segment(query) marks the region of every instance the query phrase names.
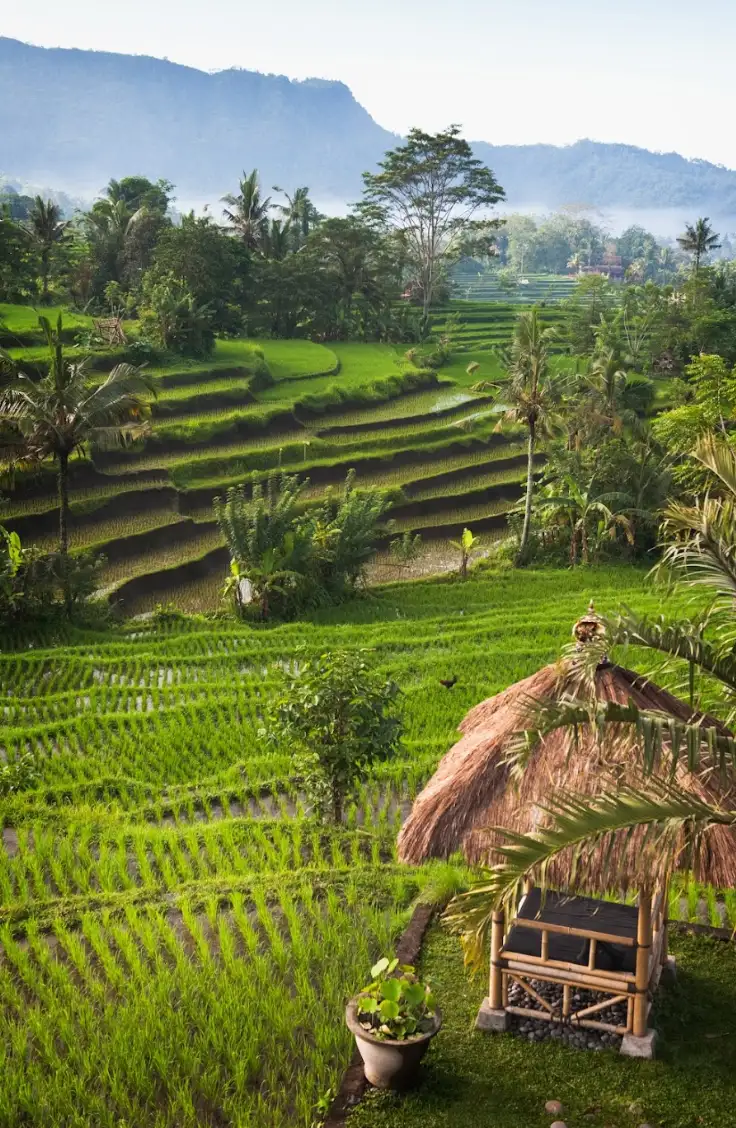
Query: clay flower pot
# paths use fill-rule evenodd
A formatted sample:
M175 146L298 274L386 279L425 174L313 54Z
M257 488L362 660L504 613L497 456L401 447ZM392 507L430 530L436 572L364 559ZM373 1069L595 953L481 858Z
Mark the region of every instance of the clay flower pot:
M409 1087L415 1079L419 1066L432 1038L438 1033L442 1023L441 1012L437 1009L432 1020L433 1025L430 1030L406 1039L396 1040L375 1037L360 1024L357 1015L357 1001L355 997L348 1004L346 1010L346 1022L356 1041L359 1052L363 1060L365 1074L368 1081L377 1088L399 1090Z

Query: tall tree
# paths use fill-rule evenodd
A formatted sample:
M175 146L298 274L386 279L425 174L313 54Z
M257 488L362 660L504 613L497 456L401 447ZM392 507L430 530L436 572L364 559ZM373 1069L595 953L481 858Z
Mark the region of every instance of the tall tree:
M225 205L224 214L230 227L243 241L250 250L256 251L260 249L268 223L269 210L271 206L271 197L262 197L258 174L258 170L254 169L247 176L244 171L237 195L229 194L221 198Z
M693 270L696 275L700 267L701 260L711 251L719 248L721 244L718 242L719 236L712 228L708 217L698 219L694 225L686 225L685 233L677 238L677 242L682 249L693 256Z
M473 156L471 147L460 135L459 126L452 125L445 131L433 135L414 128L404 144L386 153L377 173L363 173L364 193L359 209L367 219L400 232L405 242L420 291L425 315L430 308L441 277L441 267L476 226L473 218L480 210L490 208L505 196L491 171Z
M53 251L65 238L69 224L62 219L61 208L51 200L45 200L37 194L28 215L27 225L32 237L38 248L40 261L42 286L41 301L46 304L49 300L49 278Z
M554 331L541 323L537 309L533 309L519 315L510 349L501 353L501 360L509 378L499 394L499 400L504 408L499 428L504 421L525 426L528 433L527 476L524 519L517 560L520 565L526 561L528 554L534 484L534 461L536 444L539 437L550 432L560 398L558 384L550 370L549 351Z
M36 292L37 278L36 262L30 235L26 228L12 219L6 205L0 201L0 300L10 302L27 299Z
M198 217L190 213L182 216L180 224L168 224L162 229L154 250L151 264L143 278L141 289L144 296L155 286L173 279L185 286L198 306L208 306L212 314L212 329L232 334L242 332L242 309L250 268L250 254L241 242L230 237L207 215Z
M88 446L111 447L123 445L145 433L149 411L148 396L154 393L153 385L139 369L129 364L118 364L102 382L89 374L85 361L74 363L67 361L63 355L62 320L60 315L54 328L45 316L38 319L49 350L49 372L40 380L34 380L21 373L17 374L0 396L0 422L7 425L20 435L25 457L35 461L53 457L57 466L59 513L59 551L62 559L66 606L71 600L66 563L68 553L69 463L72 454Z
M106 196L113 203L123 201L130 212L134 213L144 207L148 212L165 215L169 206L173 185L165 180L160 180L154 183L144 176L135 175L124 177L120 180L111 179L106 189Z
M123 198L113 199L106 197L97 201L84 218L84 227L88 238L95 271L95 290L101 294L108 282L113 281L120 283L124 282L126 246L131 239L136 226L142 219L144 214L143 208L132 212Z

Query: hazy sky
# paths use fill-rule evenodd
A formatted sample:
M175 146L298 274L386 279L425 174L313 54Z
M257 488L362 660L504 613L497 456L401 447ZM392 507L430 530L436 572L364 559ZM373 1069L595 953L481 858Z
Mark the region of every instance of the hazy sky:
M211 71L234 66L297 77L316 76L343 80L381 125L401 133L415 123L431 130L458 121L469 138L499 143L568 142L584 137L675 151L736 167L733 60L736 43L736 0L500 0L280 0L276 4L244 0L127 0L122 7L105 0L35 0L33 4L9 3L0 16L0 34L43 45L88 48L158 56Z

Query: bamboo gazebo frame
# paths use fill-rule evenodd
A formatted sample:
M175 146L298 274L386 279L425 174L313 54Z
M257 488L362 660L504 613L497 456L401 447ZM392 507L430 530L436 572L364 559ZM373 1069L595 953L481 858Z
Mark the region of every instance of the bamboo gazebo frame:
M522 766L517 755L520 732L535 733L537 705L594 698L600 705L634 706L684 725L695 723L729 737L729 730L716 718L703 714L644 677L600 656L593 671L580 657L590 642L603 640L604 625L592 606L573 628L576 650L472 708L460 725L461 737L443 758L430 781L416 799L398 837L398 859L411 865L462 851L469 865L498 863L504 830L517 835L534 834L545 822L548 797L559 789L594 798L616 779L629 778L643 758L640 738L632 726L610 726L604 734L593 724L581 724L574 735L563 726L542 732L526 747ZM588 859L588 881L583 881L570 852L554 858L545 873L546 897L529 889L507 923L498 913L493 919L490 988L478 1018L482 1029L505 1029L510 1014L531 1011L534 1018L623 1034L623 1052L650 1057L655 1037L648 1027L649 1002L665 965L674 966L667 953L667 891L648 885L648 868L640 853L641 831L630 838L619 860L622 888L639 890L638 907L572 895L578 889L604 896L608 846L599 844ZM707 847L697 858L697 879L718 886L731 885L736 867L736 833L720 825L709 832ZM733 802L734 784L716 774L693 773L681 757L673 772L676 783L698 799ZM562 1003L550 1007L531 984L532 979L562 985ZM602 992L607 999L573 1008L574 989ZM535 1005L524 1008L509 1004L509 985L520 985ZM670 780L672 766L661 751L650 770ZM625 1003L626 1023L613 1021L605 1011L613 1005ZM678 857L688 859L686 833L682 832Z
M667 891L660 888L653 900L649 892L640 891L637 907L549 892L543 897L529 885L507 929L503 911L494 911L492 919L489 997L482 1004L477 1023L479 1029L494 1031L506 1030L509 1014L623 1035L622 1053L637 1056L652 1056L655 1033L648 1028L650 1001L664 967L673 968L667 949ZM547 1001L530 983L530 979L563 986L562 1008ZM509 1003L509 983L516 983L537 1003L541 1010ZM562 937L567 940L567 946L588 950L585 959L562 959L552 950ZM615 950L632 968L598 967L598 955L604 950ZM573 1010L572 999L574 989L605 994L601 1001ZM615 1004L626 1003L626 1025L604 1020L600 1015ZM534 935L539 934L539 955L523 950ZM527 944L518 942L523 934Z

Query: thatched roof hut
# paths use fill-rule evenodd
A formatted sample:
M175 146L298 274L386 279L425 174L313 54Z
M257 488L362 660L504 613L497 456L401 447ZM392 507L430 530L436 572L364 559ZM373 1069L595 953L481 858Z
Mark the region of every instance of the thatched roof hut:
M593 796L611 788L611 778L618 774L627 785L637 782L634 767L640 756L634 726L611 726L603 739L584 725L575 737L567 729L557 729L542 737L530 752L523 772L514 774L507 753L521 730L528 727L532 701L568 699L580 691L580 663L573 657L548 666L474 707L460 724L461 738L441 760L437 771L415 801L398 839L399 859L411 864L461 851L471 863L492 861L495 836L490 827L502 827L520 833L531 833L546 816L541 809L555 790L563 789ZM694 714L686 704L640 675L603 659L594 673L595 694L600 702L635 703L640 709L655 711L687 724L697 719L705 726L728 732L715 718ZM733 884L736 877L736 835L725 826L712 829L698 861L699 878L721 886ZM736 788L713 776L708 780L679 766L676 783L708 801L736 804ZM574 627L582 645L595 633L596 617L590 613ZM566 885L567 867L561 858L550 872L551 881ZM636 885L634 849L629 881Z

